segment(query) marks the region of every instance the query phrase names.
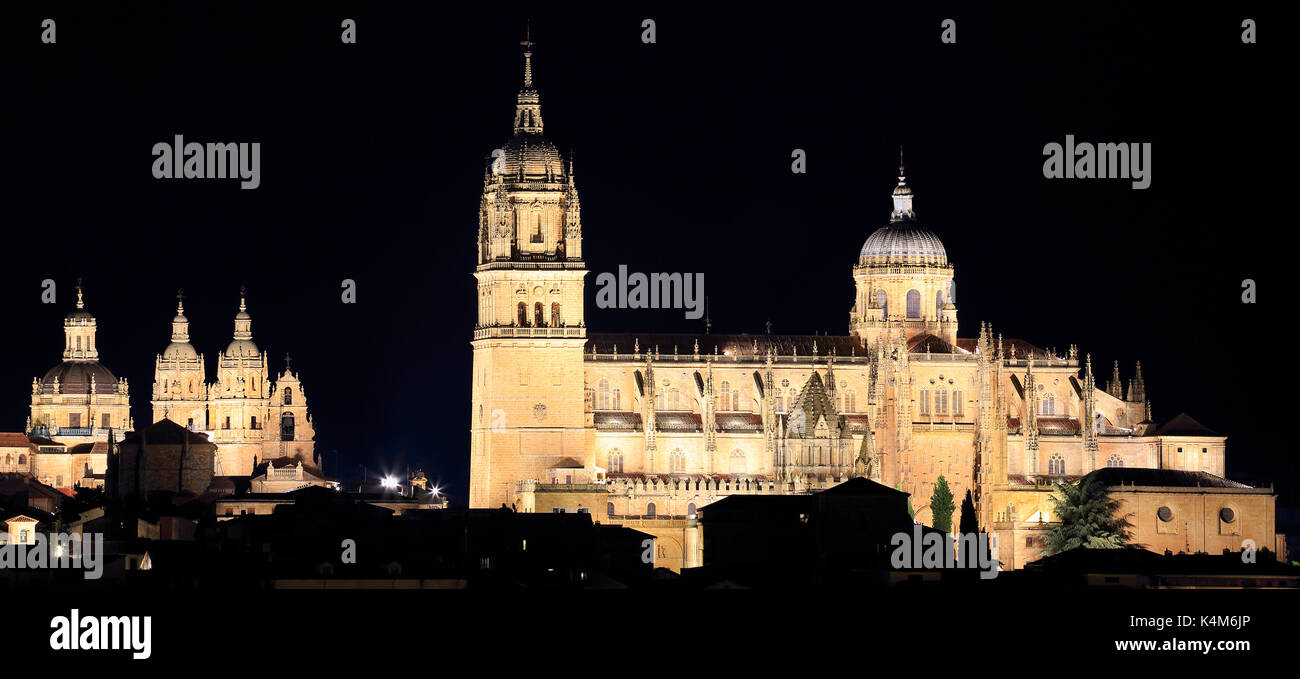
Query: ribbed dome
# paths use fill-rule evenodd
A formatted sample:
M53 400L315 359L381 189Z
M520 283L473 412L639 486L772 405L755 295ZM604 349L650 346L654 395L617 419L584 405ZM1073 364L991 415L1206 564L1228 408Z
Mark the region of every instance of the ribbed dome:
M105 367L96 361L67 360L50 369L41 380L41 393L54 394L54 383L56 376L59 381L59 392L65 394L88 394L90 390L91 376L96 380L96 394L115 394L117 378Z
M945 249L939 238L927 228L910 221L894 222L875 231L867 239L860 253L860 266L914 265L946 266L948 262Z
M194 347L187 342L172 342L167 346L162 355L163 360L197 360L198 354Z
M503 148L503 173L508 179L519 177L521 167L526 178L544 178L553 176L558 180L563 174L563 165L559 151L550 141L540 134L522 133L513 136Z
M231 342L226 348L225 353L227 357L238 357L255 358L260 356L260 350L252 340L236 339Z

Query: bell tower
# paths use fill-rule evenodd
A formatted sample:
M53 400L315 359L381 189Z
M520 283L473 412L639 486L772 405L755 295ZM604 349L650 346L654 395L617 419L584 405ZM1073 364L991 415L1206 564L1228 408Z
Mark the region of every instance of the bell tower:
M533 82L531 40L525 40L523 85L517 95L512 137L488 159L480 205L476 268L478 312L473 338L470 507L495 507L512 503L515 482L537 478L562 458L571 457L592 464L584 420L583 350L586 340L583 306L586 267L582 259L580 210L571 156L567 162L543 133L540 98Z

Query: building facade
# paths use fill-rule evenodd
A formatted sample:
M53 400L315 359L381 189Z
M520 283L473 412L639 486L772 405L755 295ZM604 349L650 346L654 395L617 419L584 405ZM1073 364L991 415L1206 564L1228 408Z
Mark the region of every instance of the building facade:
M484 176L477 243L478 320L473 337L470 506L512 505L522 511L580 511L657 535L663 565L698 565L692 517L702 506L732 494L812 492L860 475L910 494L919 522L932 521L928 501L940 475L958 499L971 490L982 526L991 531L1004 567L1018 567L1038 554L1010 544L1035 523L1050 522L1051 483L1108 467L1164 469L1224 476L1225 438L1181 416L1162 427L1154 422L1139 364L1125 391L1117 368L1107 389L1097 386L1090 359L1071 347L1063 354L1001 335L984 323L973 337L959 337L953 265L939 237L917 219L912 190L900 165L890 221L867 236L852 274L856 285L845 336L593 333L584 324L582 230L574 169L545 137L529 51L524 56L524 84L517 97L513 136L492 158ZM1264 545L1275 545L1272 510L1252 504L1238 512L1238 531Z

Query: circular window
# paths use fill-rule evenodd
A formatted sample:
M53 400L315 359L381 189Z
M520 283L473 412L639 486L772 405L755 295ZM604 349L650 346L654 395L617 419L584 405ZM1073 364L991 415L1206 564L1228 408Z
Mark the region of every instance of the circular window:
M1220 518L1225 523L1232 523L1235 519L1235 513L1233 509L1225 507L1220 510Z
M1157 515L1160 520L1164 522L1169 522L1172 518L1172 511L1169 507L1165 506L1161 506L1157 511Z

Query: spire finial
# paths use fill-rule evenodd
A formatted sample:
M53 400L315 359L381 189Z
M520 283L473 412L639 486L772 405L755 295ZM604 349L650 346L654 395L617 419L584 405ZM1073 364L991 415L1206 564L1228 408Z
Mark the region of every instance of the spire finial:
M178 314L183 313L183 288L179 288L177 292L178 306Z
M242 312L246 312L246 287L241 284L240 290L240 294L241 298L239 310Z
M77 301L76 305L77 309L84 309L84 305L82 283L82 278L78 277L76 286L77 294Z
M290 372L290 367L291 357L289 353L290 352L286 352L285 357L285 372L288 373Z
M531 39L531 20L529 20L526 27L526 40L520 42L520 46L525 46L525 50L524 54L525 60L524 88L532 88L531 54L532 56L531 47L535 44Z
M900 163L899 168L899 177L901 183L905 179L904 160L903 147L900 143L899 152Z

